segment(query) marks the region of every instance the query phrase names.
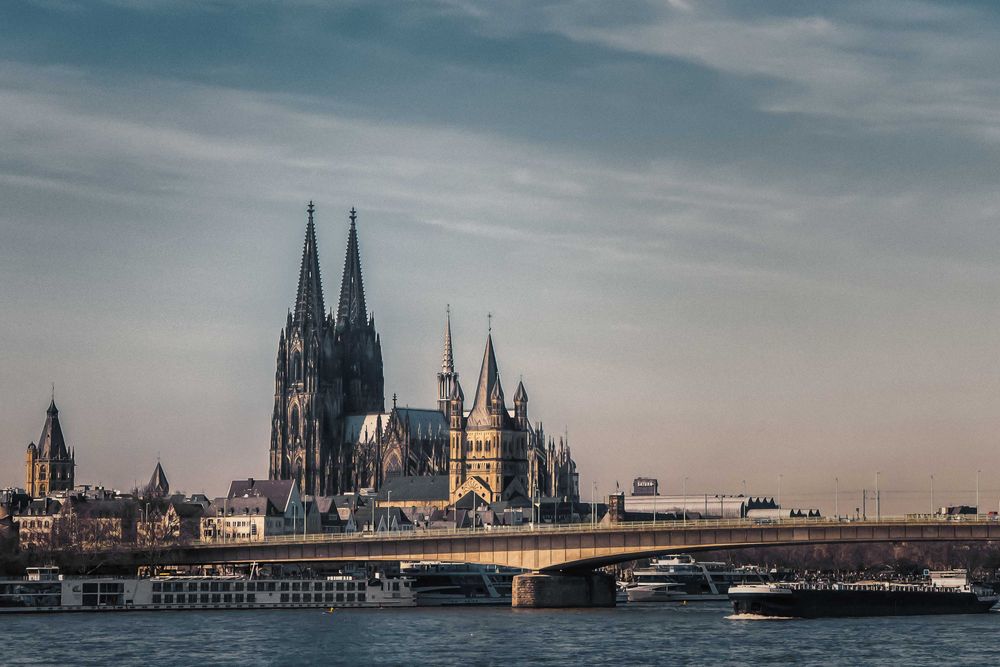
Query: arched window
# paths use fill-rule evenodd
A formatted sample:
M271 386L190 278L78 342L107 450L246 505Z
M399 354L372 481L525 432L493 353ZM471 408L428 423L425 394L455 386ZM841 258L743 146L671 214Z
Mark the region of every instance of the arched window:
M299 436L299 411L297 405L292 406L291 419L291 434L295 436Z
M295 351L293 354L292 365L292 381L296 383L301 382L302 373L301 360L301 355L299 351Z

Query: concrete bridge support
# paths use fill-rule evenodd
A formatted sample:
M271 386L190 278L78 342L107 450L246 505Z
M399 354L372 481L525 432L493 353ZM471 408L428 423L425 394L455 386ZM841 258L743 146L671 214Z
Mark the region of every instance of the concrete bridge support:
M548 573L534 572L515 576L513 580L512 606L520 608L563 608L586 607L614 607L616 602L615 578L603 572L593 572L584 574Z

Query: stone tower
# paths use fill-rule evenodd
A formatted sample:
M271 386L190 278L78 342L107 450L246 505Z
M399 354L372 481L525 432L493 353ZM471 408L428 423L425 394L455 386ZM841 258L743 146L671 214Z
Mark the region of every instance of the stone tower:
M490 332L488 336L472 409L467 417L463 417L464 396L457 381L451 402L450 433L451 460L449 473L450 501L453 505L473 493L489 503L527 497L528 449L529 432L507 410ZM526 414L526 392L523 405Z
M350 461L344 454L338 428L342 407L342 384L333 315L325 312L314 221L314 205L310 202L295 305L288 314L278 342L269 472L270 479L296 480L303 494L330 495L340 491L344 465Z
M384 377L380 337L375 329L374 316L367 313L356 224L356 210L352 208L350 214L350 228L336 322L336 343L340 352L345 414L359 414L377 412L384 412Z
M37 446L33 443L29 444L26 453L26 490L31 497L40 497L53 492L73 489L75 480L75 453L67 449L53 396L49 407L41 435Z

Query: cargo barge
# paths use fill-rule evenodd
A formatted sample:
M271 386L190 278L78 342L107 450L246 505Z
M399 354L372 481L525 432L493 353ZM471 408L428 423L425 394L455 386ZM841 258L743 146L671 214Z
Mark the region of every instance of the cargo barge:
M1000 597L993 589L969 583L964 569L928 573L930 581L919 583L907 583L872 581L849 583L790 582L732 587L729 591L735 618L746 617L809 618L957 614L984 613L990 611Z

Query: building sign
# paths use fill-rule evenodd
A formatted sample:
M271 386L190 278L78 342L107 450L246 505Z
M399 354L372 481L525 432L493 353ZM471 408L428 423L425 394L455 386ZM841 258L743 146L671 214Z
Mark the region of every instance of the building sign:
M658 495L658 481L653 478L636 478L633 482L633 496L653 496Z

